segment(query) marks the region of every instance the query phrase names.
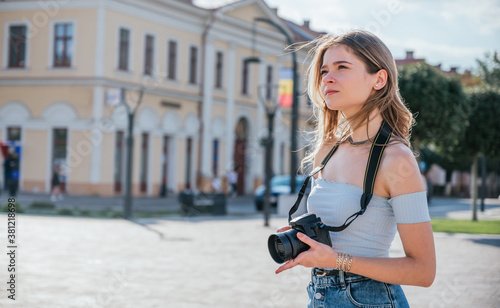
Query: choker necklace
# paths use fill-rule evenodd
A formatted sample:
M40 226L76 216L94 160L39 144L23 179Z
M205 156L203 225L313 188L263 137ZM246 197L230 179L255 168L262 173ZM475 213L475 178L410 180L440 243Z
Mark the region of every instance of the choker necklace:
M351 136L349 136L348 139L349 143L353 146L359 146L363 145L369 141L371 140L369 139L367 139L362 141L354 142Z

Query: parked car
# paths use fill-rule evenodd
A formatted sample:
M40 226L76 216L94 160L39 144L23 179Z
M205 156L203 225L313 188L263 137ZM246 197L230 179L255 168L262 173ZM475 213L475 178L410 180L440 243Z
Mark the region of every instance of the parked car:
M290 194L290 182L291 178L290 175L279 175L272 178L270 183L271 185L270 199L271 207L276 207L277 205L278 198L280 194ZM255 191L254 196L255 206L258 211L262 211L264 206L264 197L266 186L261 184ZM296 187L295 192L297 195L306 177L303 175L296 175ZM306 195L308 195L310 191L311 182L310 181L308 187L306 191Z

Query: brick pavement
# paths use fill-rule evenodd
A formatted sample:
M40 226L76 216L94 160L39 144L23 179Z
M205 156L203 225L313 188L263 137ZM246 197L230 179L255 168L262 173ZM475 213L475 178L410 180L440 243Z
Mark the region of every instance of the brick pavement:
M270 228L264 228L261 216L233 217L209 217L165 219L142 219L135 222L113 219L67 218L18 215L19 250L17 262L19 275L16 306L21 307L187 307L288 307L305 307L306 299L305 289L309 278L309 270L297 268L279 275L273 273L277 266L268 254L266 244L268 235L278 227L286 224L286 219L273 217ZM430 288L404 287L412 307L498 307L500 302L500 266L498 259L500 252L500 236L470 235L436 233L438 271L436 281ZM6 216L2 213L0 220L0 251L5 250ZM0 253L0 281L5 287L7 257L6 253ZM9 302L4 286L0 291L0 307L8 306ZM400 242L397 238L390 253L395 256L403 254Z

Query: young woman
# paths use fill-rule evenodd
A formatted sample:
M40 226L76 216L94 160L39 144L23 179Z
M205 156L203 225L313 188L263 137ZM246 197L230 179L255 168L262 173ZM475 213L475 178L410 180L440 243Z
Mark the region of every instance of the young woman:
M308 212L317 214L327 226L341 226L350 215L359 211L367 162L374 138L384 121L392 129L392 137L382 156L373 189L373 196L364 214L355 219L350 226L340 232L330 232L332 246L322 244L299 232L298 238L311 248L283 264L275 273L279 273L299 265L313 268L309 288L309 307L409 307L400 285L431 286L435 276L435 249L424 187L416 160L410 148L409 137L413 120L412 115L403 103L398 90L398 78L395 62L389 50L379 38L369 32L355 31L341 36L326 35L311 43L313 57L308 76L308 92L314 104L317 118L316 142L313 153L304 160L312 161L315 167L320 164L336 143L340 144L322 171L314 176L312 190L308 199ZM397 230L402 241L405 257L389 258L389 249ZM277 231L282 232L291 228L285 226Z

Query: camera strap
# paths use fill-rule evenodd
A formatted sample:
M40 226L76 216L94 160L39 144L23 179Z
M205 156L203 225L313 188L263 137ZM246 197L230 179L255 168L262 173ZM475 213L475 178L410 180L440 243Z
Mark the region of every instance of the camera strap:
M346 220L342 226L325 226L325 229L332 232L340 232L346 228L360 215L364 213L373 195L374 186L375 180L378 170L383 152L391 137L392 132L390 127L384 120L372 144L372 145L368 159L363 186L363 194L360 201L361 209L346 219ZM299 193L295 203L290 210L288 219L289 223L292 219L292 215L296 212L305 193L310 178L320 172L326 165L329 160L337 149L341 141L338 141L333 147L321 163L305 179Z

